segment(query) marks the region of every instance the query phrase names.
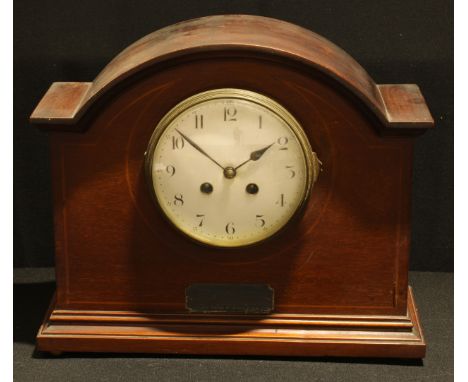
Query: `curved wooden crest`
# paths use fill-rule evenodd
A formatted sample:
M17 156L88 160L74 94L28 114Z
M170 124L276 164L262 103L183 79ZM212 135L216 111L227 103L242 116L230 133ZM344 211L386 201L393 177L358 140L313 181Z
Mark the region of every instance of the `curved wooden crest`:
M59 128L58 125L75 125L91 106L112 88L134 75L156 64L195 53L219 51L252 51L281 56L307 65L314 68L337 81L358 97L377 117L386 128L396 128L416 132L433 126L433 120L418 86L413 84L391 85L377 85L363 68L350 56L340 48L324 38L310 31L290 23L270 18L248 15L222 15L205 17L178 23L152 33L135 42L113 59L101 72L93 82L59 82L53 83L30 117L31 122L47 129Z

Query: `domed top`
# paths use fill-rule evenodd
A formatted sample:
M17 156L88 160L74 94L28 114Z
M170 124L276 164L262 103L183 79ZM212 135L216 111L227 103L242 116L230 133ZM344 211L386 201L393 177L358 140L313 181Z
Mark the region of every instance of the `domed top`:
M276 19L250 15L220 15L200 18L178 23L156 31L135 42L120 53L104 68L92 83L54 83L39 104L31 116L31 122L36 124L53 125L75 124L91 105L112 87L129 77L155 64L175 58L203 51L259 51L289 58L313 67L331 77L350 90L368 106L386 127L408 127L414 129L428 128L434 124L417 85L376 85L370 76L355 60L339 47L317 34L296 25Z

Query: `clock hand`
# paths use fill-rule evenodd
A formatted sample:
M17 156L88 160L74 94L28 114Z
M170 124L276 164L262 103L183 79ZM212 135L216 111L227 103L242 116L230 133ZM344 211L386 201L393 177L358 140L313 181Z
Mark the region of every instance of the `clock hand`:
M275 142L273 142L273 143L261 149L251 152L249 159L241 163L241 164L234 168L234 170L236 170L250 161L256 161L260 159L263 155Z
M175 129L187 142L197 150L208 158L212 161L222 169L225 170L223 166L221 165L215 160L205 151L197 144L187 136L177 129Z

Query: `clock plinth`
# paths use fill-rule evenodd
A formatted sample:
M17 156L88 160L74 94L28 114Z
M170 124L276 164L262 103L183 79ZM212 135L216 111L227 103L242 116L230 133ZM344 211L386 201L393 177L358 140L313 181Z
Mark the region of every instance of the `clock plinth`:
M433 126L433 121L417 85L376 85L361 66L335 45L309 31L281 21L261 17L236 15L208 17L177 24L143 38L114 59L92 83L54 83L31 115L31 123L50 132L54 206L57 293L37 337L38 350L53 352L139 352L188 354L396 357L423 358L425 344L408 280L412 155L414 137ZM175 213L166 217L148 186L148 147L156 127L178 105L194 96L239 88L246 94L258 94L275 101L268 107L288 124L287 112L296 120L304 140L313 150L306 160L313 186L291 219L284 219L278 232L251 245L228 248L216 244L234 239L240 224L226 216L241 217L255 229L262 229L269 221L270 211L284 207L291 197L280 188L300 175L300 162L286 163L277 157L295 135L268 136L268 117L256 105L247 126L247 109L229 109L226 104L212 106L217 125L204 109L190 109L193 124L184 125L185 114L176 112L169 122L180 124L159 152L154 171L166 177L151 183L157 191L171 190L170 199L161 198ZM196 209L205 203L191 203L189 189L203 202L225 191L227 196L215 208L223 218L223 237L212 245L180 231L182 226L195 231L205 228L210 215ZM188 303L194 284L206 287L198 310ZM248 177L270 162L276 165L268 176L275 182ZM266 190L277 193L266 210L258 211L258 202ZM181 183L183 194L168 182L184 173ZM191 149L182 160L171 151ZM225 284L223 301L213 299ZM187 162L194 165L196 173L187 172ZM235 148L243 153L230 162ZM210 140L224 149L216 151ZM210 133L210 139L202 135L201 129ZM238 208L228 208L234 200ZM219 235L212 227L210 234Z
M145 314L132 311L93 311L52 309L40 329L37 338L37 346L39 350L49 352L125 352L216 355L303 356L382 357L421 358L425 356L425 344L411 288L408 290L408 311L406 315L396 316L317 315L272 314L268 316L212 314Z

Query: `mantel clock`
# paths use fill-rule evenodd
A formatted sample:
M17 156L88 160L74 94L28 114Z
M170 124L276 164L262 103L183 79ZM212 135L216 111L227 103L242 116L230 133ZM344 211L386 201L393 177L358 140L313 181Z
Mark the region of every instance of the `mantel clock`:
M408 279L412 152L414 137L433 126L433 121L417 85L377 85L357 62L331 42L303 28L275 19L243 15L223 15L190 20L159 30L130 45L107 65L93 82L54 82L31 115L32 124L50 133L54 205L57 292L36 339L39 350L51 352L131 352L252 355L424 357L425 345Z

